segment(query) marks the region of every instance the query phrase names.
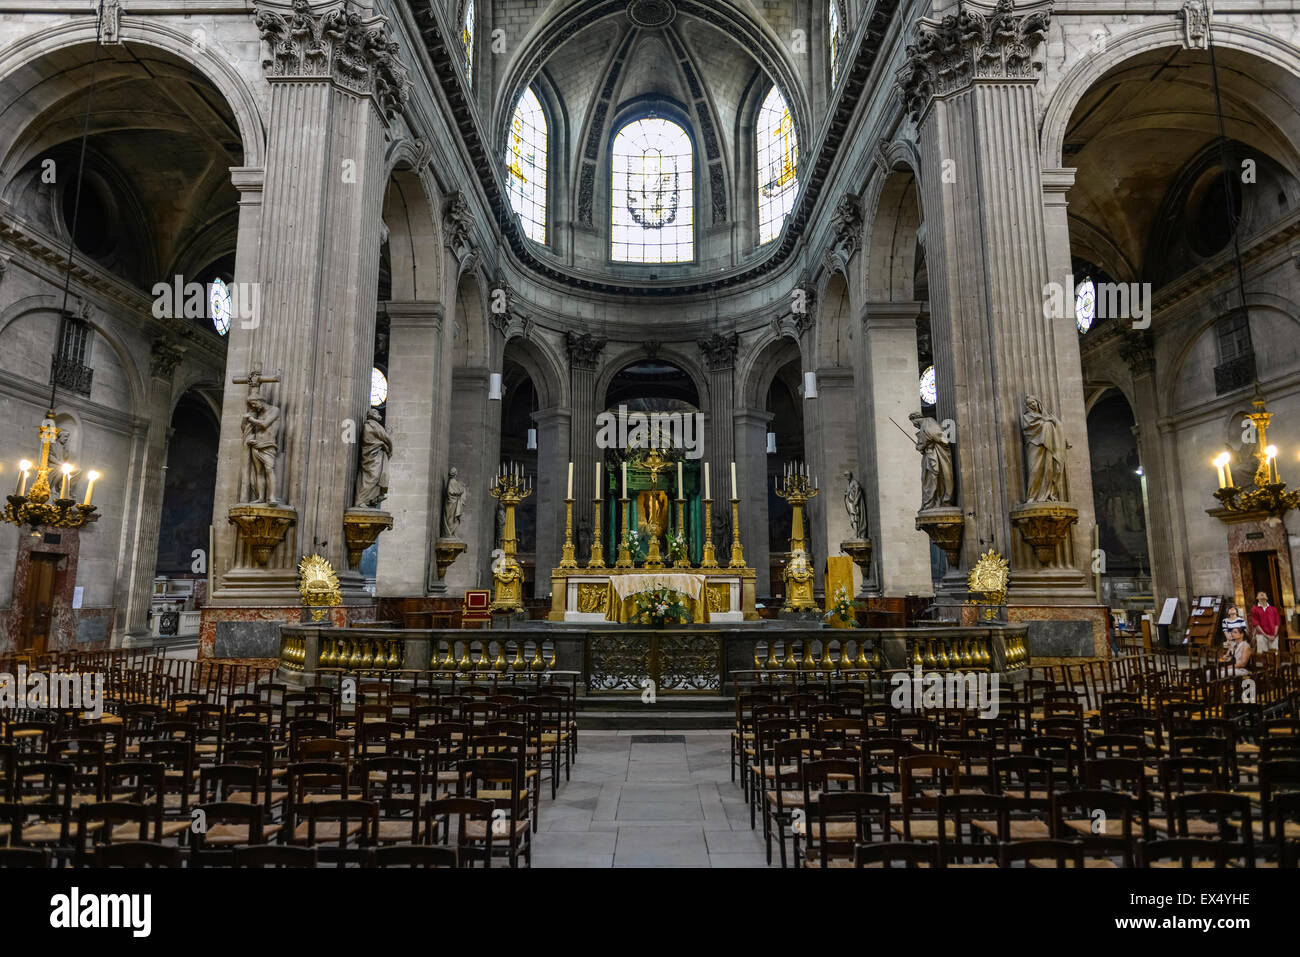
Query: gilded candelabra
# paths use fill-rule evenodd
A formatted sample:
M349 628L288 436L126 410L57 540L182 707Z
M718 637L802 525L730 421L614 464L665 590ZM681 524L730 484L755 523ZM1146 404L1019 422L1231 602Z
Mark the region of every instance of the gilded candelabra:
M1278 449L1267 442L1267 429L1273 414L1266 411L1265 400L1257 384L1253 404L1255 411L1245 416L1252 424L1256 439L1256 449L1251 455L1257 462L1251 486L1245 487L1237 486L1233 481L1229 455L1225 452L1213 461L1219 476L1219 489L1213 494L1222 504L1222 508L1209 511L1225 522L1248 516L1252 513L1281 517L1289 509L1300 508L1300 490L1287 490L1286 483L1281 480L1277 466Z
M491 605L492 610L523 611L522 596L522 570L516 559L517 545L515 526L515 507L533 493L532 487L517 465L503 466L501 472L495 479L490 494L504 505L506 510L503 535L502 554L494 562L494 599Z
M747 568L740 540L739 521L739 507L740 499L732 497L731 502L732 507L731 552L731 559L728 567L739 568Z
M601 534L601 501L598 496L593 502L593 531L591 553L587 568L598 570L606 568L603 558L603 548Z
M633 568L633 563L630 548L628 524L630 500L625 494L620 500L622 521L615 566L617 568Z
M47 413L38 430L42 445L36 479L29 491L27 484L33 464L25 459L18 464L19 474L15 493L9 496L3 514L4 521L20 526L28 526L34 530L42 526L77 529L98 520L99 516L91 502L94 483L99 477L99 472L89 471L85 500L79 504L69 494L69 481L74 470L72 464L64 463L61 469L61 484L58 497L51 501L53 489L50 479L51 468L49 461L50 447L60 433L55 421L55 414L52 410Z
M675 532L685 544L685 532L684 509L686 500L680 496L679 489L679 497L675 499L676 511L676 521ZM683 551L673 563L674 568L692 568L688 551Z
M711 497L703 500L704 508L704 527L705 539L701 564L701 568L717 568L718 566L712 534L711 516L713 503Z
M817 606L814 596L814 572L808 560L804 533L803 508L806 503L819 494L819 488L814 481L810 480L805 466L799 462L787 467L781 484L774 480L775 494L789 502L792 512L792 529L790 543L790 558L783 573L786 595L782 611L796 611L815 610Z
M570 497L565 499L566 509L565 540L562 549L562 557L558 567L569 569L575 569L579 567L576 560L573 539L573 504L574 500Z

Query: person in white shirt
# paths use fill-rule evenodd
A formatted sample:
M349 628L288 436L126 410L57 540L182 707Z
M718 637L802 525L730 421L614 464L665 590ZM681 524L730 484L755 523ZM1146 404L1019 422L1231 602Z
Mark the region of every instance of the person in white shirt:
M1240 614L1239 608L1235 604L1229 606L1221 624L1221 629L1224 639L1224 647L1226 648L1228 644L1228 638L1232 630L1236 628L1242 629L1244 633L1248 628L1248 623Z

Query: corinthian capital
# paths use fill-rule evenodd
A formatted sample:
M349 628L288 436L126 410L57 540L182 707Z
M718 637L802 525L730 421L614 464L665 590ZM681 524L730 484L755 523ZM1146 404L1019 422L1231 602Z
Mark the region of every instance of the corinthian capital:
M265 7L255 6L255 23L271 50L271 58L262 61L268 75L276 77L329 77L345 88L362 95L373 94L385 116L390 118L403 108L409 94L409 78L397 55L399 45L389 40L386 23L382 20L364 23L359 13L343 8L314 14L309 0L293 0L291 15L285 16Z
M988 15L964 9L937 22L924 18L919 21L914 42L906 46L907 62L895 77L906 108L918 121L932 97L964 89L975 79L1035 79L1042 66L1035 53L1045 37L1050 18L1050 7L1018 15L1013 0L998 0L995 10Z
M724 335L720 333L714 333L706 338L698 340L698 345L705 360L706 365L709 371L722 371L733 368L739 346L739 334Z

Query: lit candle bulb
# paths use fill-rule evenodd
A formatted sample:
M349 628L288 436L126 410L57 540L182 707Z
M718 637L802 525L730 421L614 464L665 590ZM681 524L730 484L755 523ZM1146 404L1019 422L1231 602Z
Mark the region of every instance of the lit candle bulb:
M1230 458L1227 453L1222 453L1212 461L1218 471L1219 489L1225 488L1230 480L1230 478L1225 478L1226 472L1226 467Z
M25 494L25 489L32 464L29 460L22 460L18 463L19 471L19 480L16 492L17 495L21 496Z
M73 468L71 464L66 462L61 465L62 480L60 490L59 499L65 499L68 497L68 487L69 481Z
M82 506L89 507L91 504L91 498L95 481L101 476L97 471L92 470L88 472L88 482L85 499Z
M711 500L710 471L710 467L708 462L704 462L704 496L706 500Z
M1281 482L1277 468L1277 448L1273 444L1264 449L1272 472L1272 483L1277 484Z

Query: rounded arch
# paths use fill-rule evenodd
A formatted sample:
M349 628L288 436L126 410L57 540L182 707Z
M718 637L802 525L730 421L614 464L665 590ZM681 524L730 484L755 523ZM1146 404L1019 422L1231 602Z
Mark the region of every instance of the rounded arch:
M712 400L707 381L697 361L677 347L665 345L654 349L647 349L644 344L628 345L611 356L602 366L597 377L594 392L598 403L603 401L615 376L629 366L641 361L658 361L670 363L683 371L690 379L699 398L699 410L707 414L712 408Z
M96 313L94 309L86 320L93 331L112 351L120 366L129 391L130 408L122 411L130 415L136 415L143 406L147 392L147 384L140 366L134 359L131 352L115 333L96 317ZM62 297L51 294L36 294L16 301L0 311L0 341L3 341L6 332L13 324L34 313L50 313L52 320L57 319L62 305ZM57 345L58 323L51 321L48 352L53 353Z
M917 178L911 166L899 165L882 176L865 206L866 222L870 224L865 238L866 260L866 302L909 301L914 300L918 245L922 222L922 199Z
M259 168L265 165L265 125L254 94L237 70L228 62L218 57L212 47L197 49L192 36L154 18L131 19L123 38L124 46L142 45L168 53L197 71L220 93L233 115L239 132L245 167ZM27 97L42 81L41 65L51 54L82 45L93 46L97 34L94 16L85 16L26 36L0 51L0 83L9 89L22 90ZM33 103L12 121L20 123L41 112L52 103ZM18 138L0 124L0 138L12 143ZM0 166L0 175L9 176L16 170Z
M392 284L391 297L394 301L440 301L442 294L442 253L440 204L421 176L413 168L413 160L399 153L390 175L384 202L383 221L388 230L388 243Z
M740 391L745 408L761 410L765 407L767 396L773 381L782 368L795 360L803 361L803 352L801 344L791 336L769 333L749 350L748 359L737 370L737 377L741 384Z
M853 364L853 317L854 311L849 283L844 273L837 269L828 273L818 293L815 355L818 369L832 367L851 368Z
M453 321L453 368L487 368L492 358L492 348L493 342L488 322L487 308L490 301L490 293L487 282L481 271L477 270L462 272L456 285Z
M1184 38L1180 22L1172 18L1165 21L1147 24L1108 40L1103 52L1080 58L1055 87L1048 101L1041 127L1040 158L1043 169L1057 169L1063 165L1064 145L1070 122L1078 105L1091 88L1109 72L1126 61L1147 52L1164 48L1182 48ZM1277 68L1290 79L1293 87L1290 103L1300 102L1300 51L1275 33L1230 22L1215 22L1210 37L1217 50L1228 49L1251 55ZM1281 126L1295 152L1300 145L1300 116L1293 113L1289 123Z
M505 339L502 350L503 358L515 362L524 369L531 381L536 392L539 410L567 406L570 402L564 364L548 343L539 338L511 335Z

